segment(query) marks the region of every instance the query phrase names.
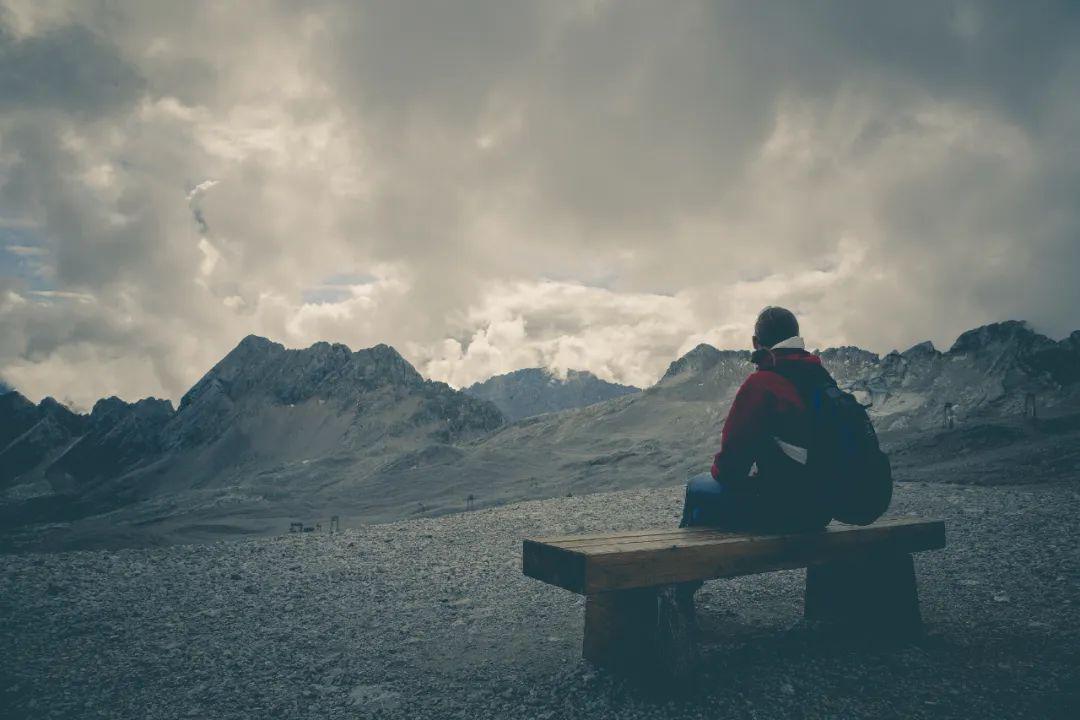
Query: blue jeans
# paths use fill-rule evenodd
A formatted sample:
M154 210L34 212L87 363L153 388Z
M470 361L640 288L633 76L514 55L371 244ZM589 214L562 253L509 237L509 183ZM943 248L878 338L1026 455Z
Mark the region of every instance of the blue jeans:
M752 511L748 496L734 492L726 485L715 480L710 473L706 472L691 478L687 484L682 519L679 527L706 526L729 530L743 529L752 524Z

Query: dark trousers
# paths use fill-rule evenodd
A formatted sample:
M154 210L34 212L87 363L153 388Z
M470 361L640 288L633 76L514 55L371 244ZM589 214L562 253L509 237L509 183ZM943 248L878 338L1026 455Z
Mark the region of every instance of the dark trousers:
M715 480L710 473L703 473L690 479L687 485L680 527L706 526L733 532L774 532L781 533L817 530L827 525L830 519L816 493L798 492L797 486L781 489L755 477L747 490L734 490L729 485ZM756 488L770 488L772 492L760 491Z

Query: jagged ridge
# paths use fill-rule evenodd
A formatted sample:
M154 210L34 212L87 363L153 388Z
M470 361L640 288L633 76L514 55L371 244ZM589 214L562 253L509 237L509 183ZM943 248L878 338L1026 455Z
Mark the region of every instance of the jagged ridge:
M247 336L187 392L175 412L170 401L149 398L130 403L114 397L98 401L89 415L77 415L48 397L36 406L15 391L0 396L0 417L4 418L0 440L0 488L47 479L52 492L73 496L93 492L107 504L109 493L128 499L153 490L144 476L153 469L156 483L165 483L169 470L154 470L165 464L187 469L191 477L186 482L195 486L240 467L254 468L290 460L297 455L330 453L339 447L362 448L376 445L376 454L398 439L406 445L456 442L497 428L506 421L494 404L461 393L440 382L427 381L394 349L384 344L354 352L344 345L321 342L302 350L289 350L262 337ZM99 485L127 477L134 479L106 492ZM170 485L180 487L185 481L174 476Z

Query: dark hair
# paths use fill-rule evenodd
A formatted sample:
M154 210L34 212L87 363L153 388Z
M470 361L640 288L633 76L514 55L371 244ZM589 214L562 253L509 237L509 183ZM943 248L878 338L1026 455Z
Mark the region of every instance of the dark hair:
M754 334L762 346L770 348L783 340L799 335L799 324L794 314L785 308L774 306L768 306L760 312L755 323Z

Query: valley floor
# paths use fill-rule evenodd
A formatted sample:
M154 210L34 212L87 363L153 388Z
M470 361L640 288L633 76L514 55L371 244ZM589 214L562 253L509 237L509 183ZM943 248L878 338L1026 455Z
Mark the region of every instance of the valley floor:
M580 661L582 598L521 576L521 537L673 525L682 501L677 487L531 502L455 515L324 533L133 550L0 556L0 707L5 717L140 718L504 718L1055 717L1080 717L1080 493L1074 483L995 487L902 483L892 513L944 517L948 524L948 548L916 557L927 636L920 644L897 650L858 651L831 644L800 624L803 572L795 571L708 583L697 597L704 638L702 695L678 702L654 702Z

